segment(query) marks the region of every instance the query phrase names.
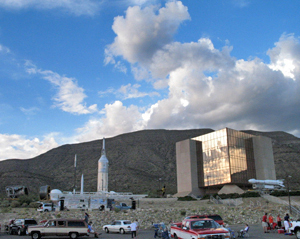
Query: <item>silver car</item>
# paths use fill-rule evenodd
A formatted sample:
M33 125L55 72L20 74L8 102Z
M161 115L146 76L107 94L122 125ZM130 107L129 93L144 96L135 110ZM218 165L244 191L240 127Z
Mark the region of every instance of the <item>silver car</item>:
M103 226L103 230L107 233L112 232L118 232L122 234L124 234L131 231L130 227L131 221L127 220L115 220L117 221L113 221L112 224Z

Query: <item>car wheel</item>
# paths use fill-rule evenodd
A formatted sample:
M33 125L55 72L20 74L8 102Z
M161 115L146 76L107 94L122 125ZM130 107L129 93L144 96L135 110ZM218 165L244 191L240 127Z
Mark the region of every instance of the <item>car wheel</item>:
M174 238L174 239L178 239L177 235L175 233Z
M121 234L125 234L125 230L122 228L121 227L120 232Z
M296 230L295 233L297 239L300 239L300 230Z
M41 237L39 232L34 232L30 233L32 234L32 239L40 239Z
M75 232L71 232L73 233L70 233L70 238L72 239L76 239L78 236L79 235Z
M9 233L8 231L9 235L13 235L13 230L11 229L9 229Z
M22 234L22 233L20 229L18 229L17 233L20 237Z
M45 209L44 212L48 212L48 209Z
M105 231L107 233L109 233L109 230L106 226Z

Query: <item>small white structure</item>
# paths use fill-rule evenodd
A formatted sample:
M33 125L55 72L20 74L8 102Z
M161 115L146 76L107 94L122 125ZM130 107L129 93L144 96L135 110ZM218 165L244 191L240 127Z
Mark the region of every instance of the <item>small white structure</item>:
M84 176L82 173L81 180L81 189L80 194L83 194L84 192Z
M53 189L50 193L50 197L52 201L60 211L64 208L73 209L86 209L90 210L95 209L108 210L112 205L114 201L125 201L138 200L147 196L148 195L136 195L131 193L121 192L113 192L115 191L108 192L108 160L106 156L105 147L105 138L103 138L103 146L101 156L98 162L98 173L97 188L97 192L84 192L84 177L82 173L81 180L81 188L80 193L75 191L75 186L73 192L63 192L57 189ZM75 154L75 160L74 164L75 170L75 179L76 177L76 164L77 158Z
M102 153L100 158L98 162L98 176L97 187L97 191L98 193L103 192L108 192L108 160L106 156L105 147L105 138L103 138L103 144Z

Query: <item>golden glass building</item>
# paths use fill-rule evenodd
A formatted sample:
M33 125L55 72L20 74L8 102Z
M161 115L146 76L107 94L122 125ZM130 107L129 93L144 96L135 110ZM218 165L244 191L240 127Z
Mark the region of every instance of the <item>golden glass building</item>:
M201 196L207 193L207 189L214 190L218 190L225 185L236 185L242 187L249 187L248 179L254 178L263 180L270 179L276 179L272 145L271 139L261 136L256 136L227 128L226 128L204 135L199 136L176 143L177 179L178 195L190 195Z

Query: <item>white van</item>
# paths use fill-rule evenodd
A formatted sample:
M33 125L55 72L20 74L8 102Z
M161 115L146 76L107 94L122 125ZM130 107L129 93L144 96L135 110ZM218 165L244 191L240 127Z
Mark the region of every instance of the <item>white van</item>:
M52 211L53 207L53 204L51 203L41 203L37 210L37 211L42 212L46 212L50 211L48 212Z

